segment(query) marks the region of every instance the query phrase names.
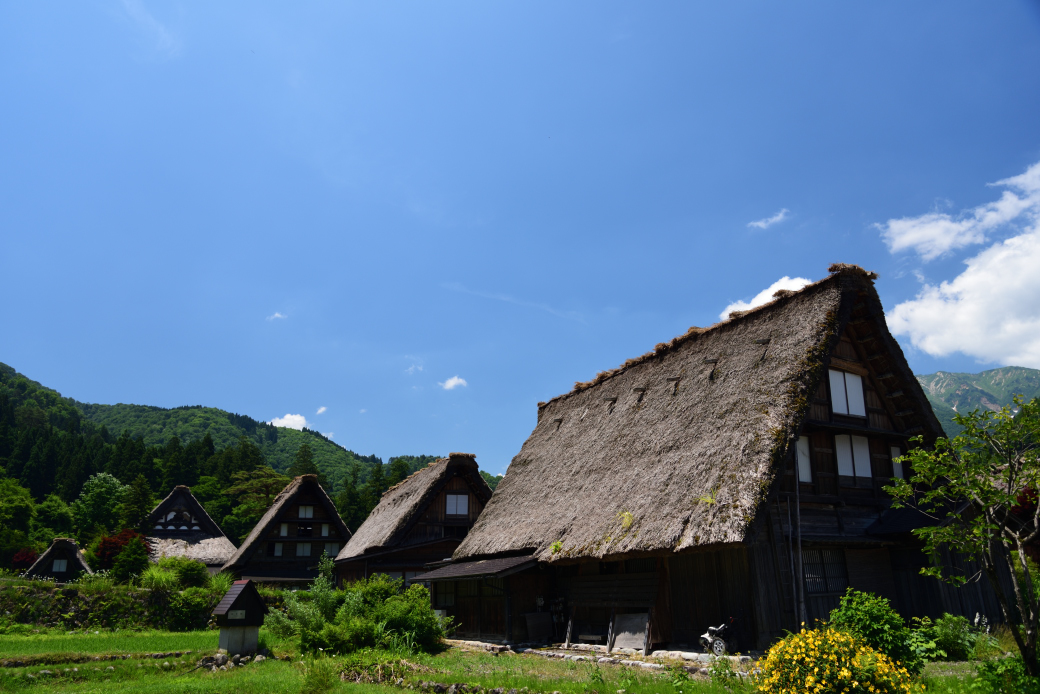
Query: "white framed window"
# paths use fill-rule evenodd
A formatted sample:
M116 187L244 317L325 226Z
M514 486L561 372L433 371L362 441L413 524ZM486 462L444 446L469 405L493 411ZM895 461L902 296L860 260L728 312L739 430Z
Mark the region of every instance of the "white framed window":
M810 441L808 437L799 437L796 442L797 456L798 474L799 482L812 483L812 471L810 451Z
M831 369L829 373L829 378L831 390L832 411L837 414L864 417L866 416L865 404L862 379L859 375Z
M274 543L273 552L273 556L278 557L283 556L283 543Z
M893 473L894 477L901 479L905 479L905 469L903 463L896 460L902 455L900 448L896 446L890 447L890 454L892 461Z
M313 513L314 507L309 505L301 505L299 508L299 513L298 517L302 519L308 519L313 518Z
M334 542L325 543L325 554L334 557L338 554L339 548L339 544Z
M468 504L469 494L448 493L446 496L446 515L455 516L461 516L468 515Z
M321 527L321 536L324 537L328 537L329 535L329 524L322 524Z
M872 477L868 438L861 436L835 435L835 447L837 456L839 476L866 478Z
M303 557L309 557L311 554L311 543L298 543L296 555Z
M67 571L67 559L55 559L53 562L52 571L55 573L62 573Z
M280 523L280 530L279 535L283 537L288 537L288 523Z

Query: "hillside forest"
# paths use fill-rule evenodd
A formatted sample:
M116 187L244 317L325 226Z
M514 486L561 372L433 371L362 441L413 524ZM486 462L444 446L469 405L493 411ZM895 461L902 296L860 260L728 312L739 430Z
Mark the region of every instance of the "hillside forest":
M280 490L296 475L316 473L352 532L360 526L387 489L438 458L431 455L401 455L385 462L377 456L356 454L314 431L282 428L222 410L198 406L167 409L149 406L84 404L65 397L0 363L0 568L24 568L57 537L72 537L87 548L126 529L140 529L141 520L177 485L187 485L232 541L239 543L247 535ZM501 477L480 472L493 488Z

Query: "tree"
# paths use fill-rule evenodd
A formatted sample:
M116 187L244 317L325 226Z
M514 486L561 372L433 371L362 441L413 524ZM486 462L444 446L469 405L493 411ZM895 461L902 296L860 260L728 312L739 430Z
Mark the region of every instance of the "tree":
M116 561L125 548L130 544L136 542L147 548L144 536L136 531L129 529L125 529L113 536L101 537L92 545L87 554L88 562L95 571L113 569Z
M118 519L113 512L123 500L128 488L120 483L118 479L107 473L99 473L90 477L84 485L80 495L71 505L75 527L81 541L85 541L98 527L110 530L114 529Z
M147 480L143 474L139 474L128 487L125 497L119 507L119 523L121 527L141 529L143 522L155 507L156 502Z
M325 476L318 468L314 460L312 449L307 443L303 443L297 450L293 461L288 469L286 474L291 478L307 474L313 474L317 476L319 484L324 488L328 489L328 482Z
M896 498L895 506L916 507L938 522L934 525L916 530L915 534L923 540L925 553L935 557L944 547L978 562L992 587L1021 654L1029 676L1040 676L1037 658L1037 631L1040 608L1027 550L1040 540L1040 506L1037 502L1037 492L1040 488L1040 400L1024 404L1021 396L1014 397L1014 406L1006 406L997 412L977 411L954 417L965 430L952 440L938 438L933 449L915 448L900 460L912 470L909 480L896 480L894 486L885 488ZM979 576L949 573L949 568L935 565L921 572L959 586ZM1006 592L997 574L1006 570L1013 592ZM921 436L911 440L920 445Z
M363 522L379 502L383 493L387 488L383 471L383 465L378 463L372 466L369 477L361 491L361 521Z
M138 536L131 539L116 556L111 571L113 578L120 583L127 583L132 578L141 574L147 569L149 562L149 554L145 538Z
M223 518L222 526L230 535L243 540L271 505L274 499L290 481L288 477L279 474L268 466L260 466L250 472L236 472L233 476L235 484L226 490L226 495L237 501L231 513Z
M408 477L411 473L410 467L407 460L401 457L390 458L387 480L387 488L392 487L399 483Z
M361 512L360 503L359 478L360 474L358 465L353 463L344 481L344 488L336 498L337 509L344 522L352 532L356 532L364 518Z

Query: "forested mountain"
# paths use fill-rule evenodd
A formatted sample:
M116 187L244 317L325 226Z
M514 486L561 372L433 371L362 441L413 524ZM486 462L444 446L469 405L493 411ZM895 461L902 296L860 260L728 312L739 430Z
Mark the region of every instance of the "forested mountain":
M954 436L962 430L953 420L954 413L965 413L980 408L996 411L1006 405L1011 404L1013 396L1020 394L1029 400L1040 396L1040 370L1021 367L1005 367L981 372L977 374L942 372L917 376L929 400L938 419L949 436Z

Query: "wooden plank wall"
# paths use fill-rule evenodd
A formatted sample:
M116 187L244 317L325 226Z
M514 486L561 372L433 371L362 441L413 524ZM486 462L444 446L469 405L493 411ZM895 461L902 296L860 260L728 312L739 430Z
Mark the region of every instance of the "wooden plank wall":
M699 636L710 626L717 626L732 617L736 618L733 629L736 650L748 650L754 647L757 638L755 600L752 591L751 567L746 547L740 546L677 555L669 558L672 617L672 643L696 646Z

